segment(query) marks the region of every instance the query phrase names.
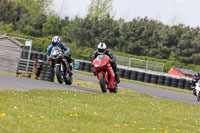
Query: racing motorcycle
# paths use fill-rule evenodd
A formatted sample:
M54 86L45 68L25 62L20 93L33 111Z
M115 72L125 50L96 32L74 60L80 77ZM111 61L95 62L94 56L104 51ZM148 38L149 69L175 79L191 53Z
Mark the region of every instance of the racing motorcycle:
M61 48L57 46L55 46L54 48L53 46L50 56L50 64L54 64L54 67L57 79L60 84L62 84L64 80L65 84L70 85L72 84L72 79L73 81L72 76L73 74L71 70L70 69L70 65L67 60L66 58L70 57L68 56L70 55L64 55Z
M198 80L196 84L195 82L195 88L197 100L198 101L200 102L200 80Z
M117 93L118 89L118 87L117 83L115 79L115 74L113 69L109 61L109 56L102 54L98 56L97 56L95 60L94 58L93 64L92 64L95 70L96 75L99 81L100 86L103 93L106 93L108 89L109 91L110 92Z

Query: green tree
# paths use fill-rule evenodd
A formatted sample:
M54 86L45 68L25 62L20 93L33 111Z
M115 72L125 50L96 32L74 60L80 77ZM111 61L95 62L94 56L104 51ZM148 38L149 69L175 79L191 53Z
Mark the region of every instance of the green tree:
M60 22L60 18L54 15L53 15L49 17L46 23L43 24L43 30L42 28L43 34L44 35L57 35L55 34L60 35L61 34L59 28Z
M92 0L89 6L88 13L88 15L90 19L94 19L96 18L100 20L106 18L109 14L112 19L114 16L112 5L112 0Z

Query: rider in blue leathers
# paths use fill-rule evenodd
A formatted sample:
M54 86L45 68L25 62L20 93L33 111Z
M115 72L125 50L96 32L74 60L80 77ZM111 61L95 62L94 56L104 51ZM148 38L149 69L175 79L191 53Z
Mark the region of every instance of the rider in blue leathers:
M47 60L49 61L50 60L50 56L52 48L55 46L57 46L61 48L61 49L65 51L64 54L65 55L69 55L69 59L68 57L67 59L70 64L70 68L72 71L73 67L73 59L71 55L70 54L70 48L66 46L66 45L61 42L60 41L60 37L58 36L54 36L52 39L52 44L49 45L47 49ZM52 63L50 67L53 68L54 66Z

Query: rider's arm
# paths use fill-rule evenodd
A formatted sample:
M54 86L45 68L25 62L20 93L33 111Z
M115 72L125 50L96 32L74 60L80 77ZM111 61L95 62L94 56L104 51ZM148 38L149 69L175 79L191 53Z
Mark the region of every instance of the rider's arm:
M111 52L107 50L106 52L108 56L112 59L113 62L116 62L116 59Z
M62 43L60 43L61 48L65 49L66 51L70 52L70 48L65 45Z
M47 55L50 56L50 55L53 45L49 45L47 49Z
M98 55L98 53L96 49L93 53L92 58L92 63L93 61Z

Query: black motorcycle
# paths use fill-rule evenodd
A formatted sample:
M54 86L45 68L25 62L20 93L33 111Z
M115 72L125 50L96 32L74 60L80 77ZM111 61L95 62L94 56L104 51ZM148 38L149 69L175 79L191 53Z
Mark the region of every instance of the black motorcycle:
M55 47L53 47L50 55L50 64L51 62L54 66L57 79L60 84L62 84L64 80L65 84L70 85L72 84L72 77L73 73L71 69L70 70L70 65L68 61L67 62L67 58L69 58L69 55L64 55L61 48L57 46Z

